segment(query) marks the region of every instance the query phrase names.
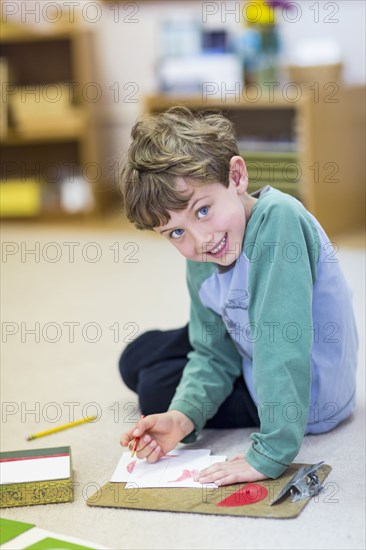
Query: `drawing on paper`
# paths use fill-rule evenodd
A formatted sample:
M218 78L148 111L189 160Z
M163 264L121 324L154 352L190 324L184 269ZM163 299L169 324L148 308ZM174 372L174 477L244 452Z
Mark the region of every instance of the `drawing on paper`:
M182 475L177 478L178 479L173 480L169 480L168 483L171 483L183 481L190 478L193 478L194 476L197 472L198 471L194 469L192 470L184 469Z
M134 461L133 461L129 463L128 463L126 468L129 474L130 472L130 475L133 471L137 462L135 459Z

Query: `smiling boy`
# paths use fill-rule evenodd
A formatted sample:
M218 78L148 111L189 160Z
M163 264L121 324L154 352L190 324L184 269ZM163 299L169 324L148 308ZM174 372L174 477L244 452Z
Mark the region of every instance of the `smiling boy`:
M220 183L201 184L198 188L193 179L176 177L176 191L191 198L189 205L184 211L172 212L169 223L153 229L167 238L179 251L183 256L189 260L200 262L212 262L222 266L230 265L240 257L241 247L245 230L246 220L250 218L252 208L257 199L247 194L248 177L245 164L241 156L233 156L229 162L230 178L228 188Z
M141 436L136 456L155 462L179 443L194 441L203 427L261 427L251 436L252 444L245 455L237 455L200 472L196 479L202 483L214 482L220 485L279 477L298 454L304 434L329 431L352 413L355 405L355 375L357 360L357 336L349 291L328 238L318 222L297 200L268 186L248 195L248 176L244 160L239 155L232 124L220 114L194 114L181 106L159 115L143 117L132 130L132 142L122 174L122 191L128 218L140 229L153 230L169 240L187 260L187 279L191 300L191 311L188 329L164 332L154 331L141 336L126 348L119 363L124 382L139 395L140 407L145 418L122 436L121 444L127 447L135 436Z

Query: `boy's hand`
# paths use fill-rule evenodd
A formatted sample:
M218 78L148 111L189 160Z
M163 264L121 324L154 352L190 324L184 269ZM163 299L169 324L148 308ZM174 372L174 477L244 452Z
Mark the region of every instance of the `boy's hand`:
M137 449L137 457L140 459L146 458L147 462L154 463L171 450L175 448L176 446L183 438L194 430L193 422L185 415L179 411L172 410L165 413L155 414L147 416L142 419L130 430L123 434L120 442L122 446L131 448L135 437L140 437Z
M235 455L225 462L213 464L213 465L200 471L194 478L194 480L204 484L209 483L215 483L220 486L242 482L253 482L268 479L268 476L265 475L258 471L247 462L243 455Z

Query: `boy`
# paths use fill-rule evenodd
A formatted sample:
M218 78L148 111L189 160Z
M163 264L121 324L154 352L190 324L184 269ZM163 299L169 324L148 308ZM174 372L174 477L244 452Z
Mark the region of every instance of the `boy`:
M141 411L146 416L122 436L121 444L128 447L135 436L140 436L137 456L155 462L179 443L194 441L202 427L261 427L251 438L253 442L245 456L239 455L201 471L196 477L196 481L221 485L279 477L291 463L299 451L304 434L326 432L350 415L355 407L355 376L357 356L357 335L349 291L328 238L317 221L296 199L268 186L248 195L248 176L244 160L240 157L231 122L219 114L194 114L184 107L175 107L160 115L143 117L132 129L132 141L121 177L123 194L127 216L140 229L151 229L167 238L187 260L187 278L191 301L188 342L186 329L165 332L155 331L143 335L127 347L120 361L121 374L127 385L138 393Z

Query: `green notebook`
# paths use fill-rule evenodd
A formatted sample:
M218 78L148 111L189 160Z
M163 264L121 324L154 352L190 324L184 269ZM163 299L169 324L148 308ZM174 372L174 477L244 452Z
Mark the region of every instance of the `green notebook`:
M48 533L36 528L34 524L26 523L8 519L0 518L0 546L12 540L26 532L34 528L37 533L37 536L44 536L41 539L26 547L22 546L24 550L30 549L35 550L95 550L95 546L85 546L84 543L88 544L88 541L80 541L80 543L66 541L61 538L56 538L46 535L54 535L58 537L59 535L55 533ZM33 534L33 541L36 537Z
M19 535L25 532L34 527L34 524L25 523L17 521L7 519L3 518L0 518L0 545L1 545L13 539Z
M26 546L24 550L56 550L54 549L61 550L93 550L93 548L91 547L82 546L78 544L72 543L58 539L49 537L42 540L38 541L30 546Z

